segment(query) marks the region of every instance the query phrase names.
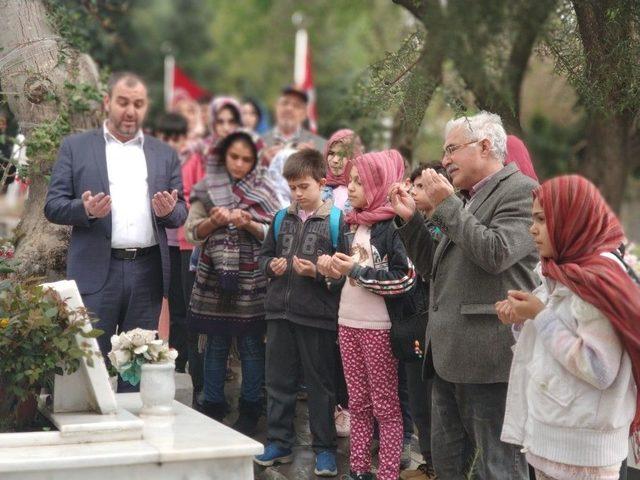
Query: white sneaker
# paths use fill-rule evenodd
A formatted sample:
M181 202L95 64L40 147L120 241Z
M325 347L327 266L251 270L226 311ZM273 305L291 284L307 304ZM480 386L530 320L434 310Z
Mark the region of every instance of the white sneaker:
M350 416L349 411L337 405L334 416L335 420L336 432L338 437L350 437Z

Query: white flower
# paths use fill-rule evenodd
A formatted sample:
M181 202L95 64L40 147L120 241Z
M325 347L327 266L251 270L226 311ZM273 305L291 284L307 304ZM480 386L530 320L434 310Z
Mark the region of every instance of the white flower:
M132 359L131 351L127 350L112 350L108 355L108 357L114 367L117 371L125 370Z
M151 330L147 330L139 328L136 328L127 332L126 333L134 347L139 347L148 343L155 340L156 336L156 331Z
M119 350L121 347L120 337L117 335L112 335L110 341L111 341L112 351L117 350Z
M134 354L139 355L144 354L148 349L149 348L148 345L144 344L142 345L137 347L133 350Z
M118 337L119 343L119 348L122 349L127 349L131 348L132 344L131 343L131 339L128 337L126 332L121 332Z
M176 359L178 355L178 351L175 349L169 349L167 355L168 359L173 361L174 360Z
M148 353L151 357L153 362L157 362L165 348L166 348L165 344L162 340L154 340L148 344Z

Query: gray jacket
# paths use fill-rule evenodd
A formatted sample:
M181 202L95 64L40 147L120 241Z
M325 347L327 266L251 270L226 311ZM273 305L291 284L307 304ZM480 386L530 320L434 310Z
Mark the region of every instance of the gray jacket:
M435 248L421 215L417 214L399 229L400 236L417 268L430 282L429 318L426 333L426 343L431 348L435 372L446 381L457 383L492 383L508 381L514 340L510 327L500 323L495 312L494 303L505 298L509 289L532 291L537 283L533 270L538 260L533 241L528 231L531 222L532 190L538 184L518 171L516 165L510 164L498 172L474 197L468 210L457 196L452 196L443 201L434 212L431 219L442 231L445 237Z
M304 128L300 128L290 139L286 140L280 135L277 127L275 127L261 137L266 147L270 147L276 145L287 145L292 148L297 149L298 144L312 142L316 150L323 152L326 141L325 139Z

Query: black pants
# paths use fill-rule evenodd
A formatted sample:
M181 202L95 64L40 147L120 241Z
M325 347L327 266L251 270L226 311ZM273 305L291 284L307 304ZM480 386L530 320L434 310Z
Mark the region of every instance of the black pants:
M439 478L450 480L464 480L468 478L469 469L473 468L474 479L481 480L525 480L529 478L527 462L519 447L505 443L500 440L506 400L507 383L483 384L467 384L447 382L436 374L433 381L432 398L432 430L431 443L434 466Z
M92 294L82 295L83 302L86 308L97 316L98 321L95 327L105 332L97 340L103 355L108 363L107 355L111 349L110 337L118 332L127 331L137 327L157 331L163 295L161 258L159 247L150 253L132 260L121 260L112 257L106 282L101 290ZM133 392L139 390L139 385L134 386L118 377L118 392Z
M403 423L403 444L410 444L414 431L414 422L412 413L412 409L410 405L410 396L408 388L408 381L403 361L398 361L398 394L401 408Z
M204 361L203 354L198 353L198 333L193 330L187 319L187 344L189 371L192 381L194 392L196 395L203 390L204 382L203 377ZM195 273L189 270L190 259L192 250L181 250L181 261L182 283L185 307L188 309L195 280Z
M431 461L431 397L432 379L423 379L422 372L422 362L404 363L406 373L410 407L415 426L417 427L420 450L425 461Z
M268 441L273 442L284 448L291 448L295 441L294 419L298 384L298 374L301 364L308 393L309 420L313 441L313 447L316 452L336 449L336 434L334 418L335 400L335 382L334 349L337 332L298 325L286 320L268 320L267 325L266 371Z
M170 346L178 351L178 356L175 362L177 371L183 371L188 358L188 347L186 317L187 313L183 286L182 273L181 255L179 247L175 246L169 247L170 253L171 274L170 279L169 297L168 298L170 314L170 333L169 342Z

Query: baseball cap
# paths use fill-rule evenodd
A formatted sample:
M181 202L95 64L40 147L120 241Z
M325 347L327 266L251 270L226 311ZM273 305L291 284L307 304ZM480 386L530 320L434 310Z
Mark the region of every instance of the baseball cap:
M309 99L307 93L303 90L293 85L289 85L284 87L281 91L282 96L283 95L295 95L299 97L305 104L308 103Z

